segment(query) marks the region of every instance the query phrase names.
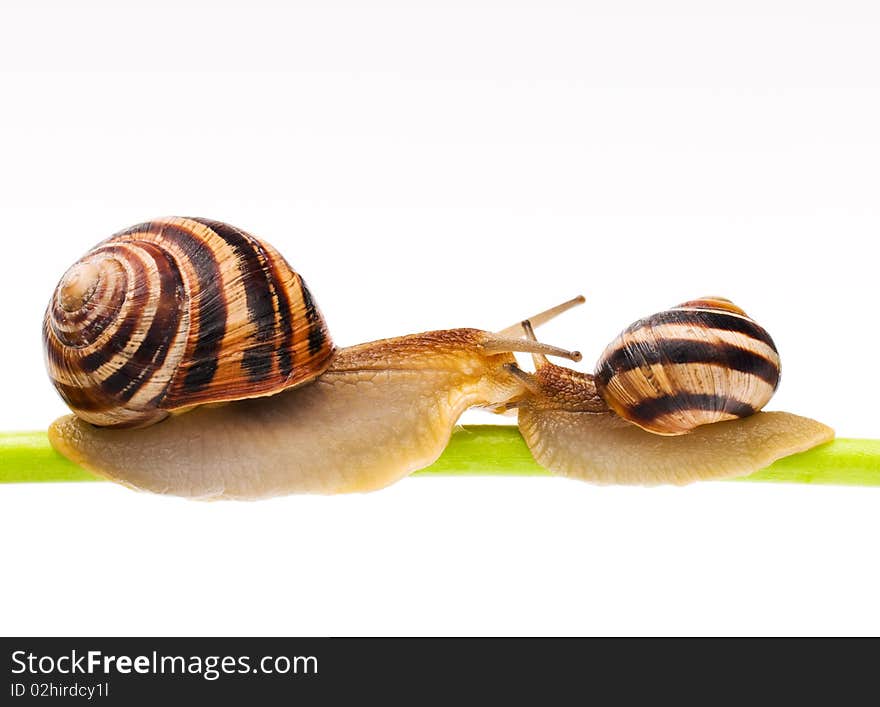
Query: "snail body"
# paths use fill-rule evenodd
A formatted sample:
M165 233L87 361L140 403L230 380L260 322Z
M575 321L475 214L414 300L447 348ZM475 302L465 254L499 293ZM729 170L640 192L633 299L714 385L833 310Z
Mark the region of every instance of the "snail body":
M522 392L522 382L510 370L516 350L578 359L580 355L510 335L473 329L449 329L388 339L338 349L333 346L324 321L300 276L267 244L221 222L175 218L156 221L124 231L96 247L63 277L48 310L44 332L50 376L76 415L61 418L50 427L49 438L55 449L87 469L133 488L193 498L255 499L289 493L339 493L379 489L434 461L442 451L460 414L470 406L499 406ZM176 310L177 330L161 327L163 337L154 337L152 324L165 310ZM132 276L131 249L155 262L140 279ZM79 333L76 324L91 332L97 321L104 325L100 335ZM565 310L570 303L538 315L538 322ZM177 262L177 268L161 268L166 254ZM122 285L110 277L125 269ZM107 385L124 373L126 380Z
M514 369L527 391L509 406L518 408L518 426L537 463L560 475L600 483L651 485L689 483L696 480L728 478L750 474L785 456L800 452L833 439L833 430L815 420L783 412L760 412L778 387L780 366L778 352L768 333L728 299L707 296L636 321L613 340L602 354L592 375L553 364L540 355L534 356L535 373ZM526 333L533 337L528 321L523 323Z
M503 364L514 360L510 354L479 352L487 333L476 330L448 330L374 342L338 350L330 367L313 382L270 396L215 406L203 406L143 429L100 429L72 415L57 421L50 429L50 442L64 455L102 475L138 489L196 498L254 499L293 493L343 493L380 489L433 462L440 455L460 414L470 406L500 402L519 392L519 383L504 371Z

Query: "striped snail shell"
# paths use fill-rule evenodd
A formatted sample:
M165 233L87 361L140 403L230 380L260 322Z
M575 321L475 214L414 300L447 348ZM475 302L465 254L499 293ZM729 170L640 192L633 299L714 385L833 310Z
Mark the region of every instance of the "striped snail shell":
M664 435L684 434L701 425L748 416L761 409L770 399L778 386L780 371L778 352L769 334L729 300L717 297L707 297L685 303L637 321L627 328L606 348L595 368L595 379L600 394L611 409L623 418L653 433Z
M98 426L141 427L158 422L172 413L198 405L269 395L314 379L328 367L334 350L327 327L304 282L272 246L238 229L215 220L169 217L141 224L120 232L94 247L66 272L53 294L44 318L43 337L48 373L61 396L79 417Z

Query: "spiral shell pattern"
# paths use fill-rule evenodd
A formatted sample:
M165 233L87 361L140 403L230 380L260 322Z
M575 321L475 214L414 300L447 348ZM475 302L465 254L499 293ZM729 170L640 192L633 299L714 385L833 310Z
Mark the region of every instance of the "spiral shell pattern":
M120 232L94 247L64 274L47 308L43 329L46 365L54 385L75 414L98 426L137 427L155 423L172 413L198 405L268 395L313 379L328 367L334 349L324 320L303 280L274 248L239 229L215 220L171 217L144 223Z
M759 410L770 400L778 385L780 373L780 360L775 344L767 332L730 301L719 297L704 297L637 321L625 330L606 348L596 367L595 380L600 393L610 408L623 418L651 432L666 435L683 434L701 425L748 416Z

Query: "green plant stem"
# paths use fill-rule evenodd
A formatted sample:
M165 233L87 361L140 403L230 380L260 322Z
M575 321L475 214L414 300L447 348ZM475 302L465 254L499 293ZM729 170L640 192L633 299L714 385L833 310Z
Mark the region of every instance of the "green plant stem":
M508 425L477 425L460 427L456 430L446 450L434 464L416 473L420 475L448 475L547 476L549 472L537 465L515 427ZM810 451L784 458L743 480L871 486L880 486L880 440L860 439L838 439ZM100 479L69 461L51 448L45 432L0 432L0 483L96 481Z

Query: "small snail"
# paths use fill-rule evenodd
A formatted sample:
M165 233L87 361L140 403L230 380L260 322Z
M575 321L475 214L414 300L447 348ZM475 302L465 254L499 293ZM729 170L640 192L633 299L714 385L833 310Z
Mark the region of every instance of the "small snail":
M559 474L600 483L656 485L662 483L682 484L701 479L720 479L750 474L781 458L832 440L833 430L814 420L782 412L759 412L772 396L779 382L779 355L768 333L728 299L708 297L688 302L640 320L628 327L605 349L592 375L551 364L541 354L534 354L535 373L524 372L511 363L508 368L521 379L528 392L507 406L518 408L519 429L538 463ZM522 324L529 339L535 338L528 320Z
M43 330L48 373L75 415L57 420L48 431L51 443L61 453L94 472L138 489L197 498L258 498L296 492L333 493L378 489L434 461L441 453L459 416L468 406L499 406L522 392L521 380L505 365L516 362L511 352L520 351L579 359L579 354L518 337L520 332L495 334L475 329L433 331L337 349L304 281L270 245L230 225L202 219L168 218L142 224L116 234L91 250L63 276L47 310ZM536 322L545 321L578 302L570 302L538 315Z

